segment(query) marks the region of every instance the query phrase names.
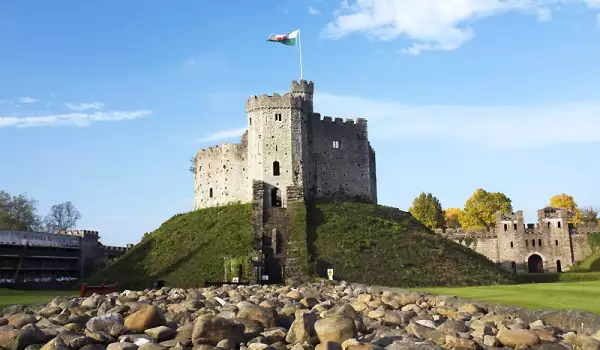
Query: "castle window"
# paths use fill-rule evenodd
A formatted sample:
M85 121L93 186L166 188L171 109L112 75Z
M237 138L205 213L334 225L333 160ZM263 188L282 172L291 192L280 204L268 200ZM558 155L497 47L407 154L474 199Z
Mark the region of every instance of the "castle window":
M516 223L514 223L514 230L517 231L517 227L518 227Z
M209 193L209 197L212 198L213 198L213 190L214 189L210 188Z
M506 233L507 230L507 226L508 228L507 224L504 224L504 230Z
M535 247L535 239L532 239L532 247Z
M279 176L280 174L280 166L278 161L274 161L273 164L273 175L275 176Z
M340 147L340 141L334 140L333 143L333 148L339 149Z
M278 113L279 114L275 114L275 120L277 121L281 121L282 119L282 115Z
M540 238L538 241L538 246L541 247L542 246L542 242Z
M561 227L561 223L559 220L558 225L559 230Z
M555 245L558 246L558 240L555 240Z
M549 221L547 224L548 229L549 228L551 227L551 223Z
M252 125L252 118L249 118L249 125Z
M512 241L510 244L511 248L515 247L514 246Z

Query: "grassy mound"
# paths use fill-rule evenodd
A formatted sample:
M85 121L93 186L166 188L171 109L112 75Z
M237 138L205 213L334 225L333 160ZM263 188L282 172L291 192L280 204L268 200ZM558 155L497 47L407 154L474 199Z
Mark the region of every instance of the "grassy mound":
M165 222L156 230L143 238L142 241L111 265L86 281L92 284L119 282L123 288L150 288L153 281L159 279L165 280L168 285L182 287L197 287L202 285L205 280L219 281L223 279L225 256L235 257L248 255L251 247L251 204L236 204L226 206L204 209L176 215Z
M512 283L508 273L500 269L490 260L470 249L430 232L409 214L393 208L371 204L347 203L338 203L318 204L309 209L309 234L314 241L312 254L315 258L317 272L319 276L326 276L326 268L334 268L334 279L377 285L408 287L435 286L456 286L502 284Z
M585 259L571 268L571 271L578 272L600 272L600 250L594 252Z

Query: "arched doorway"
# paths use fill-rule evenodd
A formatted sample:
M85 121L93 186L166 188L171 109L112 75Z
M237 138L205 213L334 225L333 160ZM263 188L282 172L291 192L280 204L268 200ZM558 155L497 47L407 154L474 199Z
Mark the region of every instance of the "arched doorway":
M528 267L529 273L543 273L544 271L543 266L543 262L542 258L538 255L536 254L532 254L528 259Z
M561 261L559 260L557 260L556 263L556 268L558 273L561 273L562 271Z
M279 189L275 187L271 189L271 206L274 207L282 207L281 195Z
M516 264L513 260L513 262L511 262L511 270L513 275L515 275L517 271L516 268Z

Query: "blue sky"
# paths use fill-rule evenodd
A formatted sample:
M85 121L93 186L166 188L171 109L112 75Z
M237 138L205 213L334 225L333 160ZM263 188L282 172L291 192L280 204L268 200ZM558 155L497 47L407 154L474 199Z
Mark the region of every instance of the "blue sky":
M573 195L580 205L600 205L598 189L600 126L600 0L494 0L224 1L53 1L5 0L0 5L0 188L15 194L25 192L38 200L42 215L53 204L70 200L83 212L78 228L99 230L103 243L120 245L138 241L144 232L152 231L174 214L192 210L193 176L188 172L189 160L198 149L225 141L235 142L246 121L243 103L250 94L284 92L299 74L298 49L266 41L267 36L301 28L305 78L315 81L315 109L325 115L368 118L371 142L377 153L380 203L406 209L421 191L432 192L447 207L461 207L476 188L505 192L531 223L552 195L564 192Z

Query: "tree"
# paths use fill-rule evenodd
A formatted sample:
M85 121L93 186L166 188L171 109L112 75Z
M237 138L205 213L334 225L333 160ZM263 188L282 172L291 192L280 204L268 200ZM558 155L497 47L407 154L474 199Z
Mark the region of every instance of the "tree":
M461 208L448 208L444 210L445 223L445 227L449 228L456 229L461 227L459 220L459 216L461 212Z
M569 213L569 223L577 224L583 221L583 213L575 201L573 197L567 194L563 193L562 194L553 196L550 201L550 206L560 208L566 209Z
M37 201L29 197L25 194L20 194L16 196L11 196L7 191L0 191L0 205L1 221L4 225L15 226L22 230L31 231L41 230L41 221L39 216L37 213Z
M426 226L432 229L443 228L445 220L441 205L439 200L430 193L426 194L422 193L417 197L415 198L409 212L418 220Z
M476 190L472 196L466 201L464 209L459 215L459 222L463 228L489 228L495 225L495 213L498 211L506 213L512 212L512 201L504 194L500 192L488 192L481 188Z
M582 208L582 221L588 223L597 223L598 221L598 210L591 206L587 206L587 207Z
M71 202L68 201L63 203L57 204L52 206L49 214L45 217L44 222L47 232L55 232L70 229L76 226L76 222L81 218L81 214Z

